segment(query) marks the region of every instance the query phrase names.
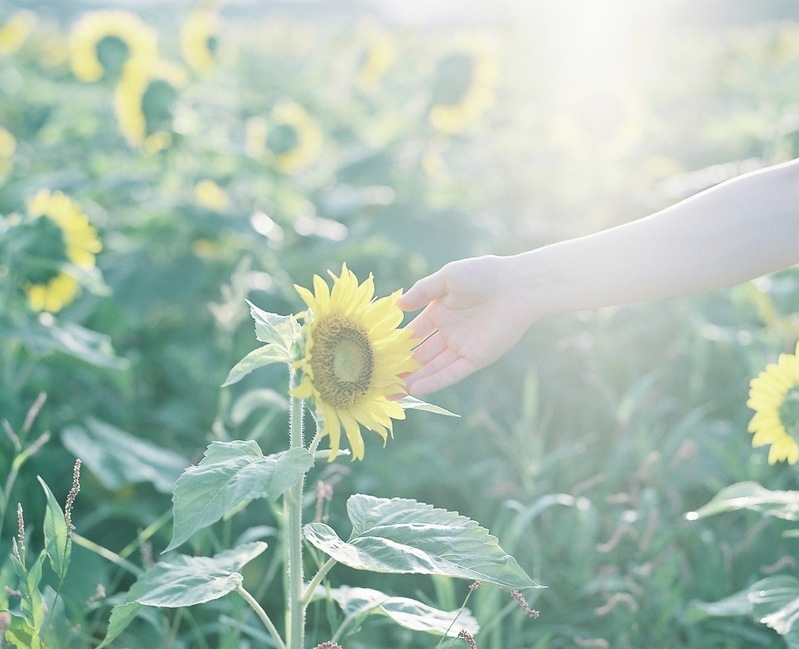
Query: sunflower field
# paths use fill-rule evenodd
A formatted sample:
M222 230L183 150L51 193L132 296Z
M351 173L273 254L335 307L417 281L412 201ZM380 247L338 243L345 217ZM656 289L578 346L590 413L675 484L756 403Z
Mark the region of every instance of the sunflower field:
M276 497L296 494L296 510L315 526L304 545L306 567L325 564L308 592L305 648L664 649L799 649L799 483L796 464L769 461L769 448L753 448L748 424L776 374L799 377L799 271L796 267L722 291L551 317L535 324L510 355L420 406L360 415L373 434L328 408L326 436L354 454L302 466L305 492L235 483L239 499L185 534L185 480L235 448L265 462L288 447L294 397L320 394L307 378L289 395L286 367L265 362L296 358L284 317L340 300L389 296L451 260L479 254L512 254L640 218L740 173L799 157L799 11L793 2L723 0L418 2L364 0L91 1L5 0L0 5L0 564L0 648L239 649L282 646L289 579L282 553L286 515ZM540 588L514 589L500 578L462 579L466 572L365 571L323 562L324 529L349 530L353 508L367 517L398 503L429 503L470 533L477 529ZM171 599L140 596L142 575L195 561L204 591L190 602L182 581L160 583ZM799 437L796 384L778 413ZM378 299L370 307L375 321L397 316ZM320 373L310 353L296 366ZM342 558L355 546L335 537ZM249 366L260 340L269 351Z

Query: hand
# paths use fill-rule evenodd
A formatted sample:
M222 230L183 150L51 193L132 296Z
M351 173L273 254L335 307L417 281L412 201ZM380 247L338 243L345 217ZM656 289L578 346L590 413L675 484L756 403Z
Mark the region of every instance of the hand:
M447 264L438 271L420 280L399 298L398 304L405 312L424 308L407 326L421 342L415 350L415 357L423 366L406 377L406 387L411 394L423 395L454 384L482 368L496 361L516 343L533 321L523 296L519 296L519 288L513 265L513 257L484 256L466 259Z

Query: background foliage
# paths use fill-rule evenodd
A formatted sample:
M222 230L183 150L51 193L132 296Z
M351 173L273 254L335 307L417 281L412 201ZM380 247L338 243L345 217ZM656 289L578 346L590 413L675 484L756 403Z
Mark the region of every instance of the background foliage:
M17 501L23 504L30 546L41 546L46 499L36 478L41 475L61 503L71 487L74 458L83 460L83 479L71 519L80 537L63 590L64 647L96 647L115 597L170 542L170 494L176 479L212 440L255 439L266 448L285 433L284 374L267 368L231 388L219 388L232 364L256 346L245 299L272 313L292 313L302 307L292 287L345 262L361 277L374 272L379 295L407 285L451 259L481 253L508 254L643 216L732 175L799 155L799 16L791 3L610 3L598 10L590 3L496 3L483 14L472 5L420 19L412 2L404 10L366 3L226 3L210 7L212 62L206 69L181 50L180 34L199 8L186 2L128 6L158 35L161 79L125 107L144 115L148 134L165 133L161 141L137 142L123 132L116 96L121 78L81 81L70 66L70 35L84 14L108 8L97 3L5 2L0 10L0 199L0 236L6 239L39 189L61 190L77 202L97 230L103 247L78 299L56 313L34 313L26 301L18 255L0 240L2 366L0 370L0 475L3 479L0 584L12 585L9 556ZM480 649L675 646L691 648L775 647L780 638L747 617L716 618L699 615L696 603L718 601L772 573L796 574L796 538L784 536L785 522L742 512L692 522L684 518L728 484L753 479L772 489L796 489L795 469L767 466L765 450L752 451L746 429L748 380L799 336L799 275L795 269L713 294L559 316L536 324L509 358L436 397L461 420L410 415L384 450L373 435L363 463L324 466L317 476L335 492L323 508L328 521L342 521L345 498L355 492L417 499L468 515L490 529L545 589L535 593L540 618L532 621L502 592L478 589L468 604L484 628L477 638ZM199 612L147 617L131 630L129 647L246 646L245 611L225 599ZM271 534L274 512L262 505L221 523L192 549L203 554ZM380 583L437 605L456 607L465 597L467 583L380 577ZM363 628L346 646L432 647L431 639L377 625ZM245 575L267 606L279 600L280 568L253 564ZM47 396L36 417L25 419L40 393ZM320 629L331 611L318 610ZM15 599L4 591L0 610Z

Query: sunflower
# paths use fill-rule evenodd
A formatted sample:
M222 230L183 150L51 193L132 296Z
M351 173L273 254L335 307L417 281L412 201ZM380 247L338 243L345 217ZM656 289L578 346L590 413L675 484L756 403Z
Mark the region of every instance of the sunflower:
M306 110L302 105L292 101L284 101L279 103L273 108L265 145L273 157L275 166L279 171L289 174L308 166L317 156L321 148L322 142L322 132L317 122Z
M208 209L221 212L227 209L230 204L230 198L227 192L217 183L210 179L204 179L197 182L194 187L194 200L200 205Z
M57 312L74 300L80 289L79 282L69 270L70 265L76 269L89 271L95 267L95 256L102 248L95 229L77 204L62 192L42 190L28 202L28 212L33 219L30 223L25 267L23 271L23 289L27 295L31 310Z
M197 74L203 74L212 70L216 62L216 44L215 29L216 15L214 11L206 8L195 8L190 12L183 25L181 33L181 50L183 59L191 70Z
M368 42L359 59L356 74L356 85L363 92L367 94L375 93L383 76L397 60L397 53L395 44L388 34L379 31L370 35Z
M781 354L776 364L769 364L750 384L750 391L747 405L756 411L748 426L748 431L755 434L751 444L755 447L771 444L768 460L771 465L780 460L795 464L799 459L799 445L796 440L799 435L799 342L793 354Z
M131 146L152 154L171 145L172 120L174 104L177 96L177 89L186 82L185 73L180 67L164 62L152 65L148 62L131 61L126 67L114 94L114 107L120 131Z
M343 264L340 277L330 273L333 282L332 289L319 275L313 278L314 292L302 287L295 287L308 308L297 317L303 321L299 358L294 365L302 377L293 392L296 397L310 400L322 420L321 436L330 436L331 462L339 452L341 432L343 426L353 454L353 459L364 459L364 445L360 425L380 434L385 443L389 434L393 436L392 419L404 419L404 410L392 397L406 393L402 375L417 368L418 364L412 357L413 341L409 329L398 329L404 315L395 303L402 291L374 300L374 285L372 275L360 285L356 276Z
M128 62L135 60L153 62L157 61L157 36L155 31L144 23L133 13L123 10L92 11L84 15L73 27L70 38L70 50L72 70L76 77L82 81L93 82L105 78L118 78Z
M4 24L0 25L0 55L11 54L19 50L34 30L37 21L36 16L33 12L26 10L19 10L10 17Z
M493 103L495 98L494 91L497 81L498 71L494 61L487 52L479 51L476 47L471 51L464 49L452 53L440 61L434 75L429 120L436 130L444 134L452 134L464 131L467 127L476 122Z

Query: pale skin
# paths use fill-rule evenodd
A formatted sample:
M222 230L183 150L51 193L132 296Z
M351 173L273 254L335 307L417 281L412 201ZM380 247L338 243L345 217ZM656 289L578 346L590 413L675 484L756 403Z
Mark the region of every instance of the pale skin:
M409 393L420 396L448 387L496 361L513 347L534 322L548 315L717 290L799 264L799 159L736 177L644 218L583 237L564 241L512 256L481 256L454 261L415 283L397 302L404 311L423 310L407 325L421 342L414 353L422 367L405 378Z

